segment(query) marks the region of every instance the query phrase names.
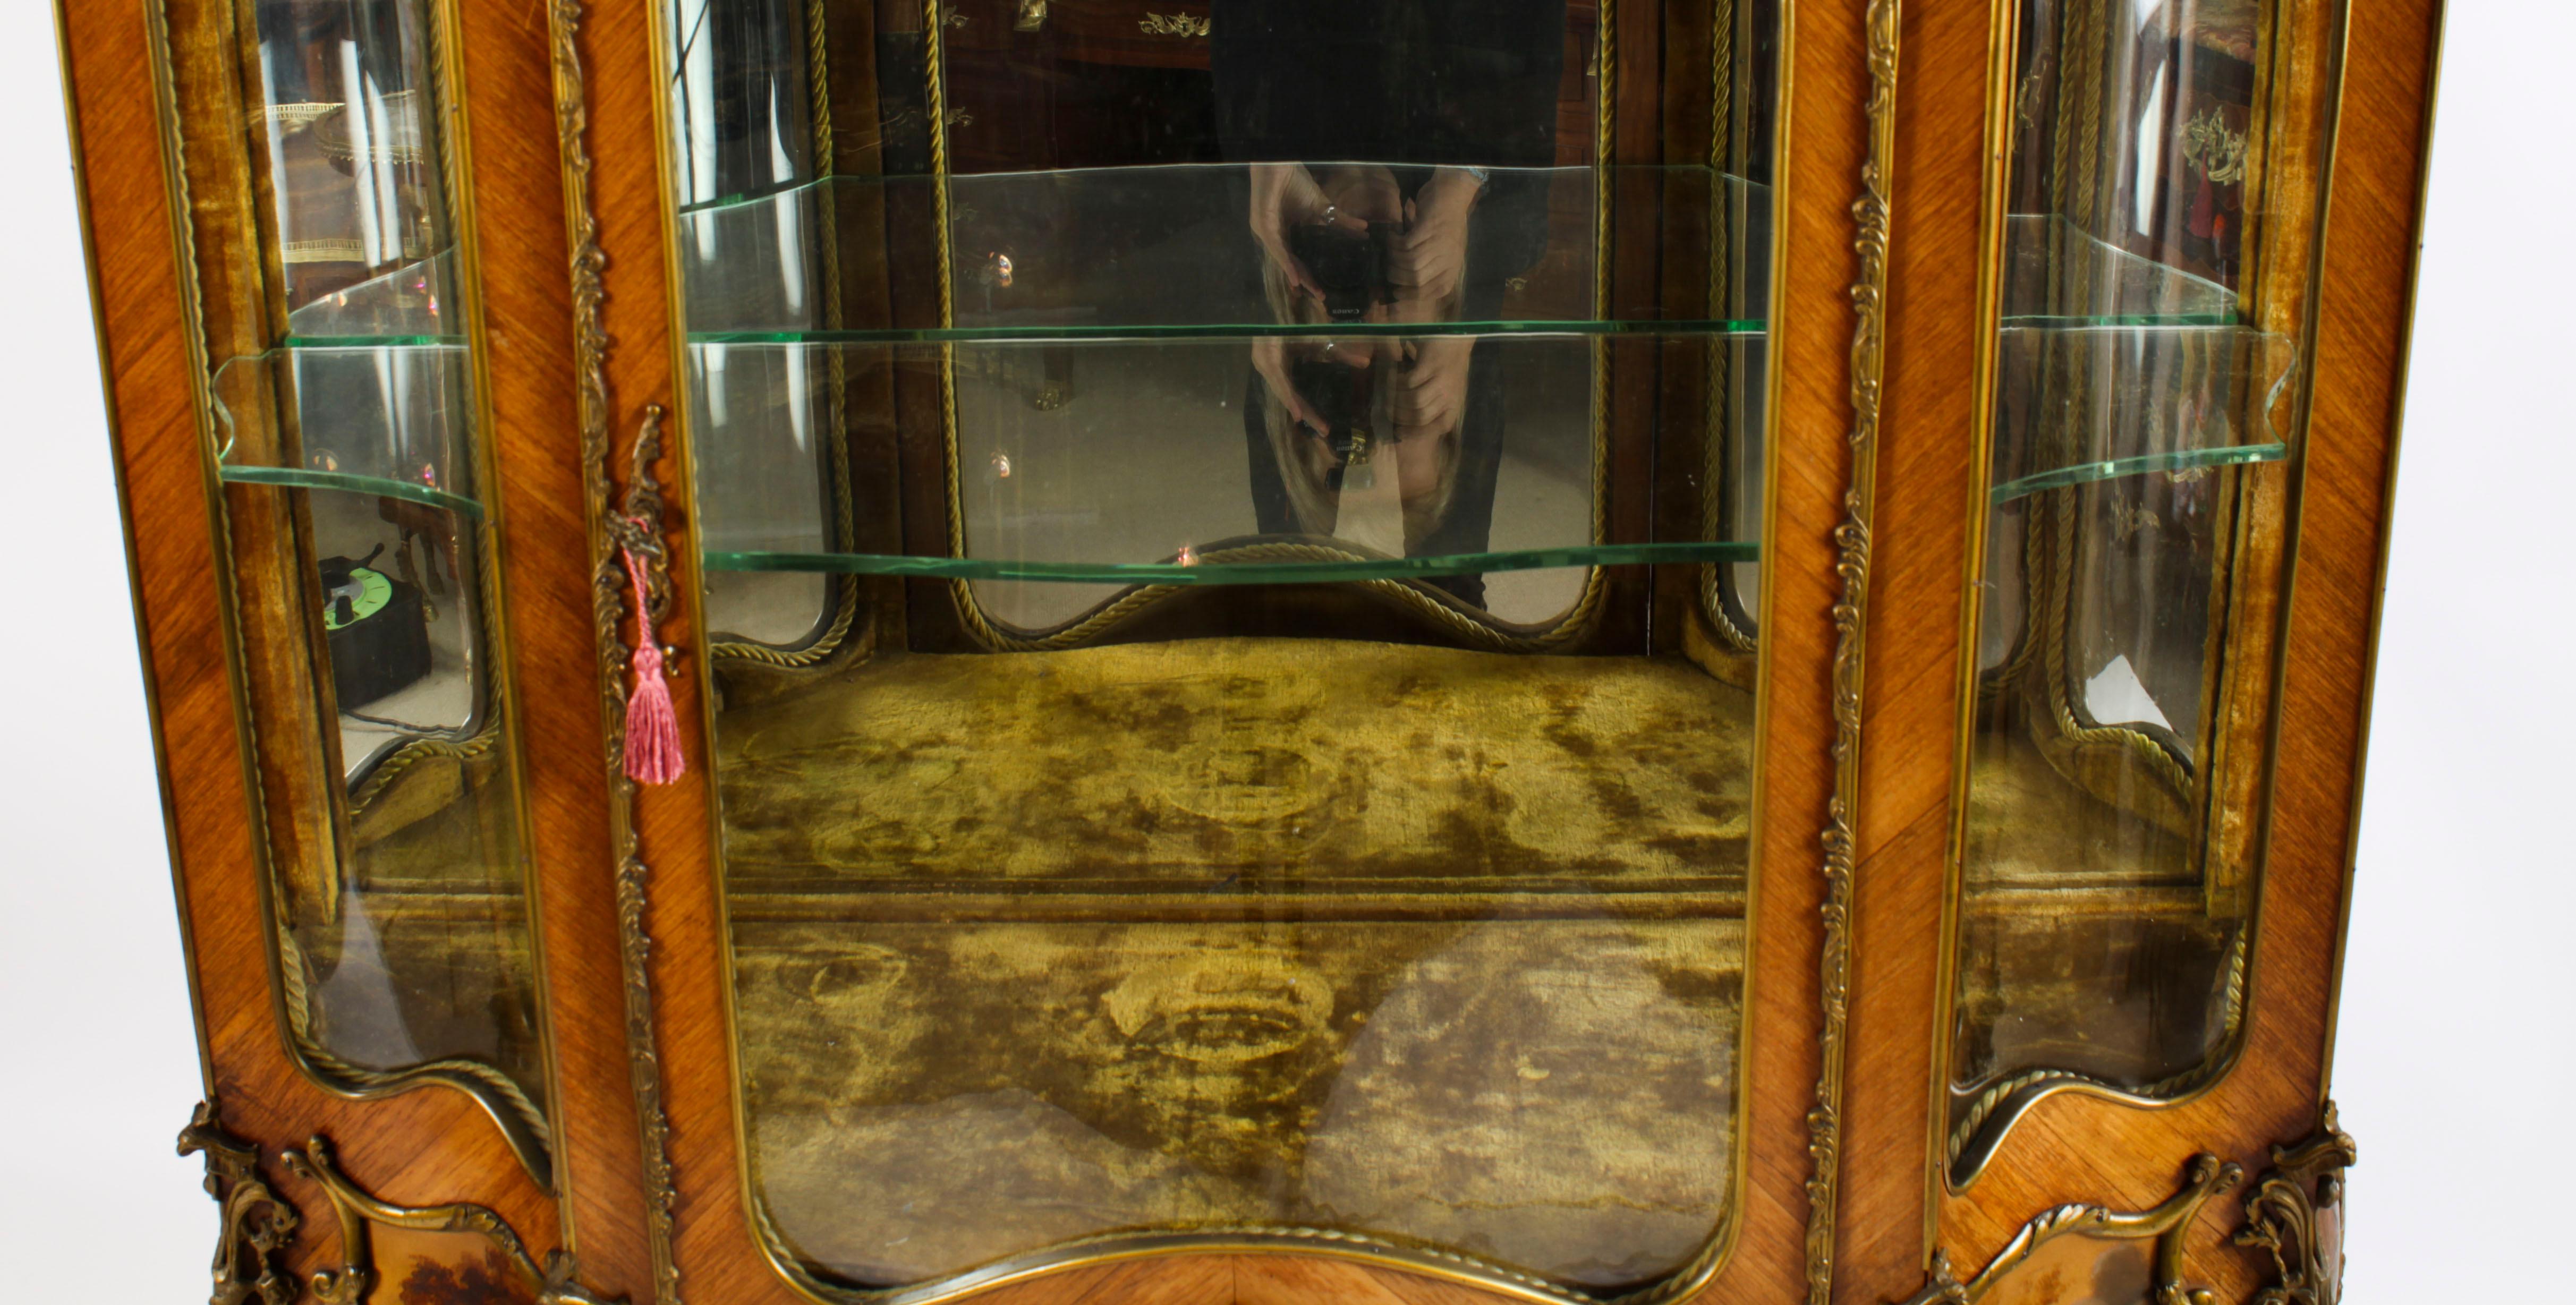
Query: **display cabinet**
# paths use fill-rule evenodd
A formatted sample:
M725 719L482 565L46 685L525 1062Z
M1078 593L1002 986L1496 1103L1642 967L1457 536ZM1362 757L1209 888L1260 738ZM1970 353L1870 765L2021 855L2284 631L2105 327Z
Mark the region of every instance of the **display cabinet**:
M111 411L207 1082L182 1139L217 1202L216 1303L659 1302L2118 1302L2337 1299L2347 1138L2328 1098L2335 993L2439 17L2432 0L2013 0L1905 9L1889 0L135 0L59 10Z

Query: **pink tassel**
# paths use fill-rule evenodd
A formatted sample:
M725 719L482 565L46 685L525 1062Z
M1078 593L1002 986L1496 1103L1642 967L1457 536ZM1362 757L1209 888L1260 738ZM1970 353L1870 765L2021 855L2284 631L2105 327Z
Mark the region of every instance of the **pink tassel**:
M678 779L687 769L664 670L664 659L648 605L648 587L641 560L630 550L620 550L635 592L639 640L630 660L635 682L627 706L624 770L627 776L644 785L663 785Z

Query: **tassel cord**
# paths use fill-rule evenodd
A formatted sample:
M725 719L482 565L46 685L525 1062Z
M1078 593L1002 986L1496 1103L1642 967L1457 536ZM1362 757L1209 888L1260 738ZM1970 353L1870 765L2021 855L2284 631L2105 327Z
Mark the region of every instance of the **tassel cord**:
M621 547L621 555L634 590L639 639L630 659L633 683L627 705L624 773L639 784L666 785L686 773L687 765L681 746L666 674L666 664L650 604L650 591L643 561L632 547ZM630 522L641 531L644 522Z

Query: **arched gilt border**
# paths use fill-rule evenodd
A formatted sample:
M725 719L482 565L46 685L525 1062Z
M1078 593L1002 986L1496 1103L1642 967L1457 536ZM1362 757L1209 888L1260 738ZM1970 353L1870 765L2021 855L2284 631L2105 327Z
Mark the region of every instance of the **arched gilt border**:
M1889 180L1893 165L1900 0L1869 0L1864 21L1871 90L1867 104L1868 141L1852 211L1860 272L1850 291L1855 318L1849 359L1849 473L1842 524L1834 531L1841 590L1832 612L1836 637L1831 669L1834 777L1823 841L1820 1067L1814 1105L1808 1115L1811 1169L1807 1184L1810 1207L1806 1244L1807 1296L1810 1305L1830 1305L1851 963L1850 912L1854 883L1865 634L1884 356L1890 213Z
M631 653L620 632L627 616L621 548L646 561L652 581L636 615L647 632L670 596L660 494L650 470L659 453L660 409L648 407L633 446L630 485L612 517L612 420L606 367L611 341L603 325L605 255L592 202L584 71L578 40L585 0L549 0L548 25L570 260L578 415L586 521L592 556L592 592L619 927L631 1088L639 1120L649 1248L655 1275L654 1299L662 1305L680 1305L679 1277L672 1249L676 1198L655 1031L645 921L648 874L633 816L636 783L625 774L626 674Z

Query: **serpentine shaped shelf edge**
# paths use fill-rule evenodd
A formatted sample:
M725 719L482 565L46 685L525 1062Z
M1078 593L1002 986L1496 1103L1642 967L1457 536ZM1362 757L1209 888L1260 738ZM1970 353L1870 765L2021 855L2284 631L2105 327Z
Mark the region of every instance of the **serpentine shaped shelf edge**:
M1667 563L1754 563L1760 546L1748 541L1606 545L1461 554L1435 557L1241 563L1092 564L842 553L706 552L703 564L709 571L814 573L932 577L950 579L1189 586L1318 583L1434 577L1539 569Z

